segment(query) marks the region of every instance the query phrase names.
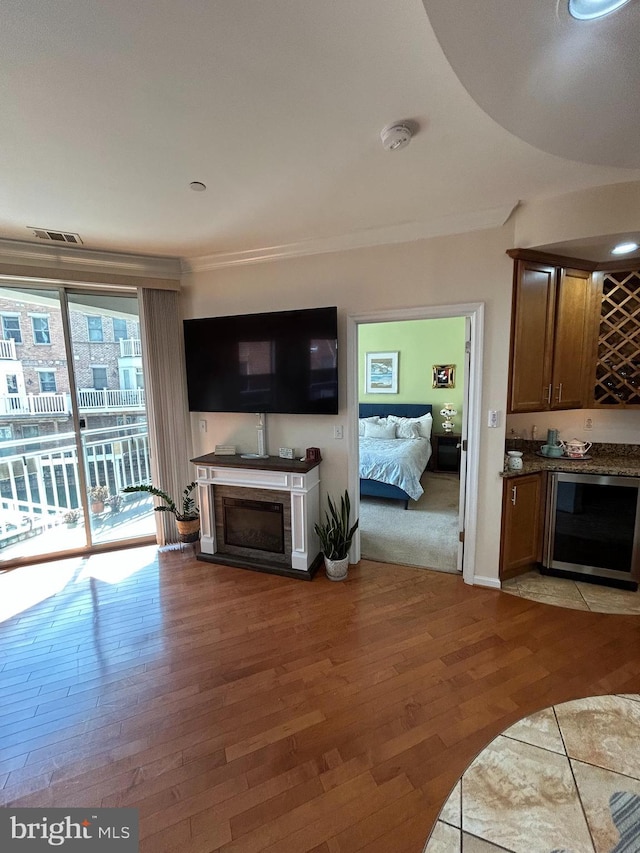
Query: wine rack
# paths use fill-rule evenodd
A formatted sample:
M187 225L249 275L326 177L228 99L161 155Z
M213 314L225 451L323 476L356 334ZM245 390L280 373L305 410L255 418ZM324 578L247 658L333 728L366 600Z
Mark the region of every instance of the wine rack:
M640 405L640 271L607 273L603 274L601 309L594 394L594 404L601 406L617 406Z

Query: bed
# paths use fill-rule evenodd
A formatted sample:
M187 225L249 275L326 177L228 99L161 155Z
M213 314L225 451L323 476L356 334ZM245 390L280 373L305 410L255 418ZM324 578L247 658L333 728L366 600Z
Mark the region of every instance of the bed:
M359 435L360 496L382 497L402 501L407 509L410 500L417 500L423 492L419 481L431 455L431 441L423 436L419 438L385 438L383 430L377 430L377 419L386 417L417 419L431 414L433 407L429 404L395 404L391 403L371 404L367 403L359 405L359 415L361 431L365 429L373 435ZM419 428L419 432L424 433L425 419ZM375 426L366 427L367 418ZM373 436L374 431L380 434Z

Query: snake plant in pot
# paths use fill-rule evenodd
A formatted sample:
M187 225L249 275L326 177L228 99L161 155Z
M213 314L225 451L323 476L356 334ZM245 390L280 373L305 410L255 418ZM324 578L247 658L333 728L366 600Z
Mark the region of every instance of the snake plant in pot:
M344 580L347 576L349 558L348 554L354 534L358 527L358 518L351 527L350 524L351 505L348 491L345 490L344 494L341 498L339 507L328 495L328 509L325 513L325 520L320 524L315 524L314 528L319 538L322 553L323 553L327 577L331 580Z
M180 508L176 503L173 498L164 491L149 484L132 485L122 489L123 493L145 492L159 498L163 503L154 507L156 512L169 512L174 515L180 541L185 543L198 541L200 534L200 525L199 510L191 493L197 487L197 482L193 481L182 492Z

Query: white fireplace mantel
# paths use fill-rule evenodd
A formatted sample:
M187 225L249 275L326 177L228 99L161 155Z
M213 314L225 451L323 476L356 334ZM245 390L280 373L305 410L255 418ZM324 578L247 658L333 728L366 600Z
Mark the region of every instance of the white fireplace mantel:
M278 457L247 460L239 456L219 456L209 454L192 460L196 467L201 518L201 549L200 558L212 562L218 561L269 572L311 579L321 560L319 540L313 526L319 521L320 490L319 463L282 459ZM252 560L243 565L242 559L229 560L228 555L219 554L216 539L216 525L214 491L216 485L232 486L240 488L273 490L289 494L291 515L291 567L284 570L275 566L269 567L268 555L261 565L254 565Z

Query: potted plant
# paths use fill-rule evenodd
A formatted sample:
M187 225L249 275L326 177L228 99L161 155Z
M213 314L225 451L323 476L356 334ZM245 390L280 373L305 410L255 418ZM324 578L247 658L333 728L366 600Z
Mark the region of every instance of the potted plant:
M105 502L109 495L109 486L97 484L89 489L89 497L91 505L91 509L94 514L98 514L104 511Z
M78 522L80 513L77 509L70 509L65 512L63 516L63 520L67 527L72 528L76 527Z
M179 509L176 503L165 491L148 484L133 485L122 489L123 493L145 492L161 499L164 503L153 508L158 512L171 512L175 517L180 541L185 543L198 541L200 532L200 525L199 510L191 494L197 485L197 481L192 481L184 490L181 497L181 504Z
M319 537L324 560L327 577L333 581L343 580L347 577L348 565L348 554L354 534L359 524L358 518L350 528L349 523L351 508L348 492L346 490L340 500L340 507L328 496L328 509L325 513L325 520L320 524L315 524L314 529Z
M120 513L124 500L121 494L116 494L106 499L105 503L110 509L111 513L115 514Z

